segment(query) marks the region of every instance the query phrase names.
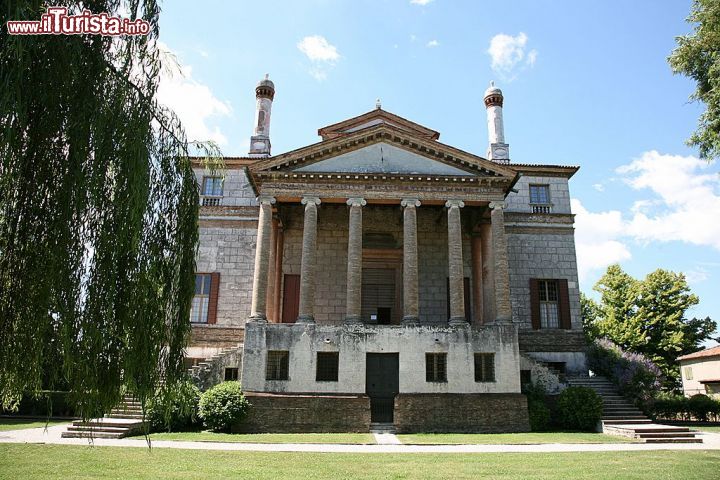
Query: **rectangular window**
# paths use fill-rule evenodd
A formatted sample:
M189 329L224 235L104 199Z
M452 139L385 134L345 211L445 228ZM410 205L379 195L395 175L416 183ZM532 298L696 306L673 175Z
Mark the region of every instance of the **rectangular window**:
M268 351L267 355L266 374L266 380L288 380L289 362L289 351Z
M238 368L234 368L228 367L229 368L225 368L224 379L226 381L237 381L239 377L239 370Z
M203 177L202 194L204 196L223 196L223 181L222 177L211 176Z
M549 185L529 185L530 193L530 204L550 204Z
M494 353L475 353L474 358L474 376L476 382L495 382L495 376Z
M693 376L692 367L691 367L687 366L689 367L684 367L684 375L686 380L693 380Z
M447 353L426 353L426 382L447 382Z
M317 358L316 381L324 381L337 382L338 378L339 352L317 352Z
M211 284L211 274L195 274L195 293L192 302L190 319L191 323L208 323L208 315Z
M540 313L540 320L541 328L560 328L559 321L558 283L556 280L540 280L538 283L539 291Z

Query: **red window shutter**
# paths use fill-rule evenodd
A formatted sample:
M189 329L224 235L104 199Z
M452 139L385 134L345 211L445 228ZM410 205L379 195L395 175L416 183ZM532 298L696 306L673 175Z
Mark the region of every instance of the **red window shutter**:
M571 321L569 297L568 287L568 283L567 279L559 279L558 284L559 319L560 328L565 329L571 329Z
M283 304L282 319L282 323L295 323L299 314L299 302L300 280L300 275L294 274L284 274L284 281Z
M540 315L539 284L538 279L530 279L529 281L530 293L530 297L531 323L533 329L538 330L541 328Z
M217 320L217 310L219 289L220 277L220 273L218 272L210 273L211 281L209 299L208 313L207 322L209 324L215 324Z

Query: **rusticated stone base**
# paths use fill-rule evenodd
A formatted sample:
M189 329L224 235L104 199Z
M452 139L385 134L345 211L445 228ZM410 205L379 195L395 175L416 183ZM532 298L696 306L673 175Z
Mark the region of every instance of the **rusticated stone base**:
M526 432L530 431L526 397L521 394L399 394L395 399L394 421L398 433L438 432L455 433L483 433Z
M215 325L193 325L191 328L191 335L189 345L193 347L216 347L221 348L234 347L244 342L244 327L235 327Z
M242 433L273 433L277 432L290 433L358 432L368 432L370 424L370 399L364 395L325 395L303 394L279 394L244 392L251 405L248 416L241 424L233 428L233 432Z

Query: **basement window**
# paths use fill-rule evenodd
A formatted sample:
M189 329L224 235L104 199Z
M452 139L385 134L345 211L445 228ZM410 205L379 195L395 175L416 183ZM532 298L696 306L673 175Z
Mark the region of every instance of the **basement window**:
M426 353L426 382L436 382L440 383L447 382L447 353Z
M224 376L224 380L227 381L237 381L239 377L239 368L235 368L229 367L225 369Z
M288 380L289 362L289 351L268 351L267 355L266 374L266 380L277 380L281 381Z
M474 358L475 382L495 382L495 376L494 353L475 353Z
M337 382L338 378L339 352L317 352L317 358L316 381L321 382L319 381Z

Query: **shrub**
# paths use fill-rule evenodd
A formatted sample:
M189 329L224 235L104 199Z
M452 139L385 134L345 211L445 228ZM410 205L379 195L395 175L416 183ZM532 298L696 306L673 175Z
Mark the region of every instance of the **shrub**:
M551 417L550 411L545 402L546 396L543 387L537 384L533 384L527 392L527 398L528 408L530 427L532 431L545 431L549 429Z
M228 381L219 384L204 392L201 396L199 406L199 415L206 427L216 431L229 431L232 425L241 421L247 413L249 404L242 393L240 383L236 381Z
M595 431L599 422L602 418L603 404L601 397L592 389L587 387L568 387L559 395L557 405L558 415L558 419L563 427L573 430L590 431Z
M655 364L643 355L625 351L617 345L606 339L598 339L591 344L587 353L588 367L593 371L609 378L619 389L621 394L630 399L638 406L644 410L648 409L650 404L661 388L661 371Z
M178 431L194 426L198 420L198 405L200 398L200 390L190 381L183 381L173 386L165 387L164 391L158 392L155 397L149 400L147 408L147 418L153 431L165 430L170 431Z
M688 405L689 399L682 395L661 392L654 399L651 415L656 419L677 420L690 420L690 415Z
M689 398L687 404L687 408L695 420L703 422L708 421L710 418L715 417L720 414L720 402L713 399L703 394L696 394Z

